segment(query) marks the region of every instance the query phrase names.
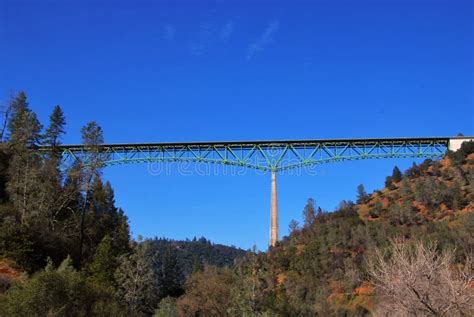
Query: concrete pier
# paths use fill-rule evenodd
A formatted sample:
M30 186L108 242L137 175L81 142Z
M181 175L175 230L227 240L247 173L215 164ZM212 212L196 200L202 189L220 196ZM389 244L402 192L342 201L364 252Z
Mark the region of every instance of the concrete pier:
M277 200L276 177L276 172L272 170L271 175L271 187L270 220L270 240L269 245L271 246L275 246L277 241L278 241L278 209Z

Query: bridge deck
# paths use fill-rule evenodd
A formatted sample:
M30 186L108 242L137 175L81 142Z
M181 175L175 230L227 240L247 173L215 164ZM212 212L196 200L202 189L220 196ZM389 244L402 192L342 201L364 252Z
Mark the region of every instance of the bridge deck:
M146 143L113 143L100 145L101 148L154 147L194 146L244 146L265 145L269 146L282 145L286 145L290 144L295 145L310 145L326 143L341 144L345 143L364 144L371 144L381 142L422 142L422 143L435 141L442 142L449 142L450 140L461 139L474 139L474 137L468 137L463 136L459 137L423 137L419 138L413 137L383 138L366 138L334 139L314 139L292 140L255 140L251 141L247 140L237 141L218 141L178 142L168 142ZM84 148L87 146L81 144L60 145L60 149L77 149ZM47 146L40 146L39 150L46 150L50 148Z
M78 161L85 165L98 158L106 165L141 163L183 162L207 163L229 165L251 168L267 171L280 171L319 164L349 160L395 158L433 158L442 157L452 144L457 146L465 140L471 140L471 137L431 137L415 138L387 138L296 140L223 141L201 142L183 142L104 144L96 146L76 145L60 145L64 160ZM38 147L41 152L50 152L50 147Z

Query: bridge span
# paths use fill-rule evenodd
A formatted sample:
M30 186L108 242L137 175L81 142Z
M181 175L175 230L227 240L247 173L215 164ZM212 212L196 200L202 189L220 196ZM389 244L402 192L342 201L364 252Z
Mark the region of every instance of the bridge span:
M134 144L66 145L59 146L65 164L78 162L86 167L93 160L99 160L103 166L139 163L149 163L186 162L230 165L271 172L270 223L270 246L274 246L278 240L278 215L276 181L276 174L282 171L327 163L365 159L414 158L440 158L449 150L454 151L460 148L462 143L468 141L473 141L474 137L461 137L389 138L300 140L255 141L203 142L146 143ZM50 147L39 147L39 151L44 152L50 151Z

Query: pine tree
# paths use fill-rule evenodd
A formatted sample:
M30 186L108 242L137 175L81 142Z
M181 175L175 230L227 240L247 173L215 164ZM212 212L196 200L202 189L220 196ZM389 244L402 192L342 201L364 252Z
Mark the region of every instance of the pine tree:
M63 207L67 198L62 189L63 174L60 169L61 157L61 153L58 146L60 143L60 139L65 130L65 117L60 107L56 105L50 117L50 122L43 137L43 144L51 147L50 153L45 158L41 170L41 181L43 185L41 189L41 195L43 198L40 205L43 209L39 211L44 217L48 219L48 227L52 230L54 229L58 214Z
M362 204L366 203L368 200L368 196L365 190L363 185L361 184L359 184L357 188L357 203Z
M199 256L195 256L193 264L192 272L193 274L197 272L201 272L203 269L204 268L203 265L201 258Z
M459 210L463 207L464 203L464 201L460 182L458 180L454 180L452 184L450 189L449 190L449 195L451 199L450 204L451 209L455 211Z
M289 226L289 232L290 234L296 232L298 229L299 225L298 221L297 221L293 219L293 220L290 221Z
M30 110L25 93L22 90L12 102L11 106L12 110L12 114L8 125L10 146L14 148L17 151L23 151L27 148L32 147L39 144L41 140L41 131L42 127L37 118L36 114Z
M304 225L305 227L309 226L313 224L315 220L315 215L314 200L311 198L309 198L304 208L303 213L304 221Z
M391 176L387 176L385 182L385 187L390 190L396 189L395 188L395 186L393 182L393 178Z
M33 218L38 215L38 208L41 203L41 191L42 185L40 179L40 166L41 160L37 153L32 149L40 143L41 137L41 125L37 119L36 114L29 109L29 106L24 92L20 92L11 104L12 112L8 125L9 133L9 141L8 143L10 155L9 169L8 171L9 181L7 184L7 191L12 202L20 216L21 222L24 225L31 224Z
M87 124L81 129L82 141L85 146L89 147L89 154L85 161L80 163L84 164L83 172L84 174L83 181L84 197L81 210L80 224L79 245L78 249L79 255L78 263L80 268L84 254L85 226L87 209L88 209L90 191L93 179L100 175L100 169L102 165L103 156L100 152L100 145L103 144L104 140L102 129L98 126L96 122L92 121Z
M93 260L88 269L90 275L89 280L94 283L98 285L107 286L114 286L115 281L114 277L114 273L117 267L117 260L112 247L112 241L110 237L106 235L97 247Z
M397 166L395 166L392 173L392 178L393 182L397 183L401 181L402 177L402 174L400 170Z
M76 271L73 265L73 262L69 255L62 261L57 270L59 272L74 272Z
M48 127L46 130L44 137L44 144L55 148L60 144L60 140L61 136L65 133L65 126L66 122L64 114L60 106L58 104L54 109L50 116L50 122Z
M169 247L165 253L161 269L161 299L169 296L174 297L178 297L183 294L183 290L181 287L181 283L182 278L176 255Z

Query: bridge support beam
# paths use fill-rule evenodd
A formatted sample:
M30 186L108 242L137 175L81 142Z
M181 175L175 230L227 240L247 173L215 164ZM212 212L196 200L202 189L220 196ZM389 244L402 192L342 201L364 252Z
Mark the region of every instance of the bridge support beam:
M278 209L277 200L276 177L276 172L272 169L271 176L271 191L270 214L270 238L269 245L271 246L275 246L277 241L278 241Z

